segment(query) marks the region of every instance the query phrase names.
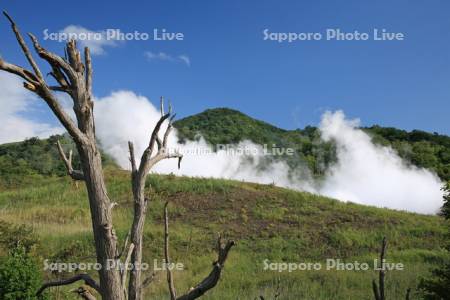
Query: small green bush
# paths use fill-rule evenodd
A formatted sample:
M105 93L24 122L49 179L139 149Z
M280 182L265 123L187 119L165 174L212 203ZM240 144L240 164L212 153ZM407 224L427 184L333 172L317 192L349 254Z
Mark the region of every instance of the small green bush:
M15 300L19 299L23 300L48 299L44 296L39 298L35 296L37 291L40 287L42 282L41 274L37 265L33 258L28 255L23 248L17 248L10 252L9 256L2 259L0 266L0 299L5 300Z

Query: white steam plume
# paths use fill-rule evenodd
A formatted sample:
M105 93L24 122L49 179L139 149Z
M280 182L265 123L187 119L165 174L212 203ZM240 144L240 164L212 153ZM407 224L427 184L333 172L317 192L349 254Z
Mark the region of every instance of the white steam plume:
M145 97L139 96L129 91L118 91L105 98L97 99L95 107L97 133L104 150L115 158L121 167L126 169L130 168L129 156L127 142L132 141L135 146L137 160L147 146L154 126L160 117L160 111L153 106ZM213 152L208 144L202 138L198 141L189 141L182 145L178 144L177 132L174 128L170 136L169 148L176 149L184 155L181 169L178 170L176 160L165 160L156 165L154 171L162 173L172 173L179 175L220 178L234 179L260 183L275 183L279 185L293 188L297 186L288 176L289 168L284 162L270 164L264 171L257 171L256 167L264 157L260 155L253 155L251 161L246 160L243 156L236 152L232 154L226 151ZM264 148L248 141L242 141L237 147L251 153L262 153ZM302 188L312 190L306 183Z
M443 185L436 175L427 170L407 165L391 148L374 145L366 133L357 128L359 124L359 120L347 121L342 110L334 113L328 112L323 115L320 128L324 141L335 140L337 148L337 162L327 173L325 183L319 191L322 194L339 199L384 207L407 210L425 213L436 213L442 204L442 193L439 188Z
M346 120L344 114L339 111L335 113L325 113L320 126L322 137L325 141L332 140L336 141L338 162L330 168L324 180L320 184L312 180L306 168L295 170L296 176L289 176L289 166L283 162L272 163L263 170L256 168L263 157L263 148L248 141L241 142L237 147L253 154L251 161L238 154L232 155L225 151L212 152L204 140L190 141L182 145L177 144L177 132L174 130L169 141L169 147L179 149L184 155L181 170L177 170L177 162L173 160L165 160L155 167L156 172L191 176L223 178L249 181L259 183L270 183L299 190L304 190L336 198L345 201L351 201L364 204L425 213L436 213L442 204L441 183L437 176L427 170L409 166L390 148L374 145L368 135L358 128L358 122ZM161 114L146 98L127 91L119 91L97 101L95 107L97 132L104 150L115 158L121 167L129 169L127 141L132 140L135 146L138 158L148 143L151 132Z

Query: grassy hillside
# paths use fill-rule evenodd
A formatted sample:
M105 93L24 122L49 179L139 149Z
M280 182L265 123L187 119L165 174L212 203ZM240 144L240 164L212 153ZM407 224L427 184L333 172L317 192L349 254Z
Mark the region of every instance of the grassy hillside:
M145 260L152 266L153 259L161 260L163 235L162 219L163 201L170 199L172 260L185 264L185 270L175 272L176 285L179 291L187 290L208 273L214 257L213 247L216 233L220 231L238 242L238 246L232 250L220 283L205 299L253 299L261 294L271 299L280 283L281 299L371 299L370 281L377 276L375 271L315 271L277 272L263 269L265 259L275 262L323 262L327 258L339 258L346 262L357 260L372 264L377 255L381 237L386 235L389 241L388 261L405 263L405 271L390 271L387 276L387 289L390 299L402 299L407 287L415 287L420 277L427 275L430 268L439 264L444 255L439 246L444 239L445 229L441 218L345 203L306 193L301 193L268 185L261 185L221 180L184 178L151 175L148 182L152 187L150 194L152 198L144 236L145 250ZM94 250L86 191L82 185L78 187L66 177L51 177L38 184L28 184L12 188L3 188L0 192L0 220L6 228L11 228L11 224L23 224L33 229L37 242L32 252L41 262L45 259L62 262L94 262ZM106 173L110 199L119 203L114 212L114 222L121 243L130 225L132 213L132 203L128 173L109 166ZM156 280L145 292L159 299L167 299L165 272L156 272ZM71 294L66 291L75 286L52 290L54 299L73 299ZM3 229L1 241L17 238L12 230ZM51 274L47 272L45 277L55 279L68 274ZM4 256L6 250L3 242L1 250Z
M238 246L232 250L220 285L207 295L206 299L253 299L261 294L271 299L279 287L282 299L372 299L371 282L377 275L372 267L383 235L389 239L388 260L405 264L405 270L388 272L387 291L390 299L402 299L407 287L415 288L420 278L428 275L430 269L442 263L446 254L439 246L444 244L446 228L440 217L422 215L345 203L311 194L297 192L272 186L221 180L151 175L148 182L151 200L145 234L145 260L153 268L153 258L161 262L163 233L162 214L164 200L170 200L172 260L184 264L186 270L175 273L176 285L180 292L190 288L208 273L215 255L212 249L218 231L238 241ZM83 184L77 186L65 176L65 170L54 145L57 139L61 140L65 148L73 148L73 143L65 136L54 136L46 140L32 139L19 143L0 145L0 259L6 255L8 248L19 240L32 248L32 254L38 260L41 270L45 259L55 262L95 262L87 196ZM261 144L270 144L297 149L294 157L284 157L291 166L306 162L316 176L320 176L335 159L334 144L321 142L317 128L307 127L301 130L287 131L249 117L239 112L227 109L213 109L179 121L175 124L184 140L197 138L200 132L210 144L234 143L246 139ZM435 170L444 179L448 179L450 137L418 131L409 132L377 126L365 129L376 143L392 146L410 163ZM119 170L107 155L103 155L110 199L120 204L114 210L114 222L120 242L124 240L132 219L132 205L129 173ZM370 263L371 267L369 271L341 271L331 270L283 272L264 270L264 259L273 262L325 262L327 258ZM167 299L165 272L160 271L146 293L157 299ZM52 299L75 299L68 290L75 286L52 290ZM45 272L45 278L54 280L69 275ZM79 163L75 152L74 165Z
M287 156L281 158L288 161L291 166L295 167L300 161L306 162L313 174L317 176L322 175L329 165L335 161L335 151L332 143L324 143L320 138L320 134L317 128L309 126L304 128L290 131L277 128L267 123L256 120L238 111L225 108L208 109L201 113L179 120L174 124L183 139L195 139L200 133L211 145L234 143L247 139L259 144L275 144L279 147L289 147L295 149L295 155L291 157ZM372 137L375 143L390 146L398 152L400 156L410 163L417 166L427 168L436 172L442 180L446 181L450 180L450 137L443 135L416 130L409 132L393 128L386 128L378 126L363 128Z

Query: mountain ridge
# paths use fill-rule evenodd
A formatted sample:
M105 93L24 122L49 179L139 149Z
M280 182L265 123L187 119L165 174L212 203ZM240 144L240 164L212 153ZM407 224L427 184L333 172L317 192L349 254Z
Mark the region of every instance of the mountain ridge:
M335 150L332 143L324 142L320 137L320 132L318 128L313 126L307 126L302 129L287 130L279 128L266 122L255 119L237 110L226 108L206 109L200 113L178 120L174 124L178 131L181 142L188 140L196 140L200 135L213 146L220 144L237 143L243 140L249 140L257 144L274 144L278 147L293 148L296 154L292 157L282 157L293 167L298 166L298 160L306 162L313 175L321 176L330 165L336 161ZM450 180L450 136L418 130L408 131L391 127L384 127L377 125L369 127L361 127L360 129L369 134L375 144L392 147L408 164L432 170L444 181Z
M181 143L198 139L200 135L211 145L238 143L243 140L249 140L257 144L267 144L271 146L274 144L278 147L288 147L294 149L294 155L271 158L285 160L292 168L307 165L313 175L317 177L323 176L329 166L336 161L334 146L332 142L324 142L320 137L320 132L316 127L308 126L302 129L288 130L279 128L266 122L255 119L237 110L222 107L209 109L197 114L183 118L174 122ZM21 142L9 143L0 145L0 185L7 185L25 180L29 175L38 176L65 176L65 168L54 145L57 139L62 139L65 148L74 148L70 136L51 136L47 139L31 138ZM410 132L390 127L376 126L361 129L370 135L374 143L391 147L404 159L410 164L432 170L444 181L450 180L450 137L418 130ZM113 159L103 153L105 163L114 165ZM77 165L77 154L75 150L74 155L74 165Z

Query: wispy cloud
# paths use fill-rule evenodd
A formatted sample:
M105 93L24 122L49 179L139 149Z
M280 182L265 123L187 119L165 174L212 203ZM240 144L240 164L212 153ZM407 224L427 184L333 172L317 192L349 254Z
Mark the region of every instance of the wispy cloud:
M191 62L190 63L190 58L186 55L181 55L177 57L184 62L187 66L190 66Z
M93 31L81 26L75 25L69 25L59 32L66 34L72 38L75 38L81 47L89 47L92 54L95 55L101 55L106 53L105 48L110 47L117 46L118 41L114 39L108 39L106 31Z
M188 68L191 64L190 58L186 55L181 55L175 56L162 52L157 53L149 51L145 51L145 57L146 57L148 61L165 61L177 63L182 63L188 66Z

